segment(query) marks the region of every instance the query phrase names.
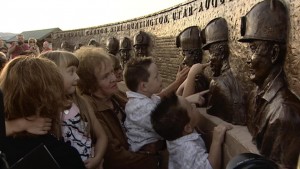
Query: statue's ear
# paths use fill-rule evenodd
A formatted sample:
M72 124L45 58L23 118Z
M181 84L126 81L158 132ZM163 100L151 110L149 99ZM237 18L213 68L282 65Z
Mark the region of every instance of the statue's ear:
M272 46L274 47L272 49L271 53L272 51L271 56L271 62L273 63L278 62L276 61L280 58L277 58L281 56L279 56L280 50L280 49L278 44L276 44Z

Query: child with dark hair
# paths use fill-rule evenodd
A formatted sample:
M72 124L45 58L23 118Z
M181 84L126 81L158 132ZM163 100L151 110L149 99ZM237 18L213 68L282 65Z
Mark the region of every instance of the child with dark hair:
M231 125L225 125L221 124L214 128L212 143L210 147L210 151L208 154L204 142L202 139L200 134L195 131L195 127L198 126L200 119L200 114L197 110L194 104L189 103L186 99L181 96L178 96L173 93L171 96L163 98L161 101L153 111L151 115L151 122L154 129L160 136L167 140L167 146L169 153L169 169L216 169L220 169L221 159L221 146L224 140L224 135L227 130L231 129Z
M166 89L162 90L162 79L159 72L158 68L152 58L148 57L144 57L142 58L133 58L129 60L125 67L124 74L124 79L126 84L130 91L126 92L127 98L128 96L128 101L125 108L126 118L124 123L127 130L128 142L129 142L131 151L137 152L138 151L145 151L153 153L163 149L165 143L161 137L153 130L150 120L150 116L151 112L156 106L160 101L161 97L164 97L168 95L173 91L176 91L177 89L186 78L189 68L186 68L180 71L178 71L177 76L175 81L169 85Z

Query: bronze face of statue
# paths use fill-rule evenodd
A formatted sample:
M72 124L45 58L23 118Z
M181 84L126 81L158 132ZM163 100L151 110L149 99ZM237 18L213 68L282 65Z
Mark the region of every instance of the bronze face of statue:
M181 54L184 58L183 63L182 61L182 65L185 65L190 67L194 64L197 63L201 63L202 61L202 50L200 49L192 49L188 50L183 50L182 49Z
M177 48L180 48L181 52L181 54L184 58L182 64L181 62L182 65L191 67L194 64L203 62L202 61L202 51L201 44L202 46L201 39L201 31L199 27L197 26L192 26L183 30L176 38L176 44ZM196 76L195 81L195 93L200 91L207 90L209 86L209 80L205 75L201 73Z
M144 32L140 31L134 36L133 43L134 41L133 45L135 53L135 57L144 57L148 56L148 52L149 40L150 40L149 35L148 35Z
M124 66L130 58L131 42L129 38L125 37L121 39L120 40L120 45L119 49L120 47L119 51L121 58L121 63L123 69L124 67Z
M119 44L118 40L114 37L110 37L109 39L108 37L106 44L106 48L108 52L109 53L115 55L118 53L119 48Z
M193 64L202 62L202 55L201 42L200 29L196 26L192 26L185 29L177 36L176 41L177 48L181 47L181 54L184 58L183 63L181 64L191 67Z
M265 0L255 5L242 19L241 35L244 36L238 41L249 43L249 47L252 53L247 60L250 70L250 79L257 85L256 89L251 92L249 96L247 114L247 126L253 137L253 140L262 155L283 165L283 168L296 168L298 158L300 151L300 101L288 88L283 67L284 60L286 53L286 49L288 21L288 13L286 8L282 2L278 0Z
M208 23L206 27L202 32L203 46L203 50L209 50L210 56L210 66L213 73L213 77L210 83L210 93L209 95L207 111L209 114L217 116L226 121L235 124L244 125L246 121L245 108L244 94L241 86L237 79L233 76L228 59L229 55L228 38L228 32L227 23L224 18L216 18Z
M223 62L228 59L229 53L229 48L227 42L217 42L219 43L214 43L209 46L210 60L210 66L214 77L217 77L221 75L222 68L223 66ZM228 68L230 68L229 66L228 64Z

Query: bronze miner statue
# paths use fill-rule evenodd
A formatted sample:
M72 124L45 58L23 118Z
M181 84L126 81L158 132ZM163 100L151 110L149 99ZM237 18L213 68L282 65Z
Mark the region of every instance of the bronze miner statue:
M114 37L110 37L109 39L108 37L106 44L106 48L108 52L109 53L113 55L116 55L118 52L119 48L119 44L118 40Z
M148 48L150 39L149 35L142 31L140 31L134 36L133 43L134 41L133 45L135 54L135 57L147 57L148 55Z
M121 63L123 69L124 67L127 62L131 57L130 53L131 47L131 42L129 38L127 37L122 38L120 40L119 47L119 51L121 58Z
M239 81L235 78L231 70L229 62L228 32L227 21L223 18L216 18L210 21L202 32L203 50L209 50L210 56L210 66L213 73L213 77L210 83L210 87L209 88L210 92L208 102L207 111L209 114L217 116L221 118L226 121L234 124L245 125L246 121L245 106L244 93Z
M194 64L203 62L202 61L202 52L201 31L199 27L197 26L192 26L183 30L176 38L176 44L177 48L181 48L181 54L184 58L182 64L183 66L187 66L191 67ZM206 90L209 88L209 80L203 73L197 75L195 79L196 83L195 89L195 93Z
M256 89L252 91L249 97L247 117L247 125L249 130L253 137L253 140L262 155L272 160L277 162L287 168L296 168L298 158L300 151L300 101L289 89L287 84L283 67L287 49L288 24L289 18L288 10L282 2L278 0L265 0L255 5L242 19L241 30L242 38L238 41L248 43L252 54L247 61L250 72L250 80L256 84Z

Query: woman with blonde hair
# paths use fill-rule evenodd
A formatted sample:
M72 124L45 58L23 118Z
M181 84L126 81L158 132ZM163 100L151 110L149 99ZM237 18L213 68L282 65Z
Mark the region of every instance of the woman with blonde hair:
M12 120L22 118L28 118L32 116L44 117L52 119L52 125L47 134L41 135L32 134L26 131L15 133L9 137L1 137L0 142L0 150L5 153L8 163L10 166L23 157L33 149L41 144L44 144L57 162L61 168L69 168L84 169L85 167L76 149L66 144L61 138L61 133L60 112L64 110L70 104L65 97L63 80L61 75L55 64L53 62L43 58L29 57L17 57L6 64L1 73L0 80L0 87L3 93L5 120ZM35 168L35 164L33 162L31 168Z

